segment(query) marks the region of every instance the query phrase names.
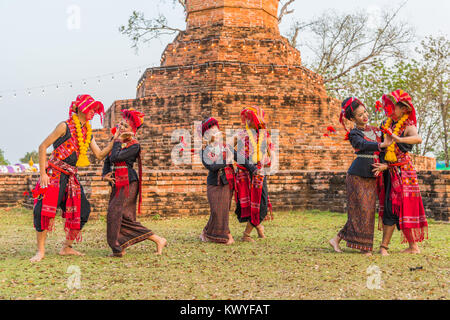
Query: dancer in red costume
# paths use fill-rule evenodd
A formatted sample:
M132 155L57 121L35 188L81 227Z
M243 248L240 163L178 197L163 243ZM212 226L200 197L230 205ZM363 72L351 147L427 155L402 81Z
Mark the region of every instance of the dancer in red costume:
M380 250L381 255L388 255L388 248L395 226L402 231L402 243L409 242L409 248L405 249L403 253L421 253L417 243L428 237L428 226L418 183L417 175L408 152L414 144L420 144L422 140L418 133L415 109L409 94L401 90L396 90L382 97L384 109L389 118L383 123L381 128L385 132L384 139L391 137L394 143L388 147L384 158L386 163L375 164L375 170L383 171L383 184L379 189L380 207L379 216L382 221L383 229L383 238Z
M45 257L45 242L48 231L52 231L57 208L61 208L63 212L62 216L66 219L65 223L66 239L59 253L61 255L83 255L72 248L73 241L81 241L81 231L90 214L90 205L77 178L78 167L84 167L90 164L86 153L90 149L98 160L103 160L112 149L113 141L103 150L100 149L92 136L92 130L89 122L95 114L99 114L103 122L104 108L102 103L93 99L90 95L79 95L69 108L69 120L60 123L50 135L39 146L40 179L33 193L35 197L34 208L34 224L37 234L37 253L29 260L36 263ZM46 157L46 151L52 144L54 149L48 161Z
M246 107L241 112L241 119L246 128L237 136L238 140L237 149L234 156L237 162L236 183L236 208L235 212L239 221L247 223L242 239L243 241L254 242L250 235L253 228L256 228L259 238L265 238L264 229L262 222L270 212L269 219L273 218L271 205L268 194L267 179L264 169L269 169L271 165L271 157L273 154L273 147L269 134L266 130L266 124L264 111L259 107Z

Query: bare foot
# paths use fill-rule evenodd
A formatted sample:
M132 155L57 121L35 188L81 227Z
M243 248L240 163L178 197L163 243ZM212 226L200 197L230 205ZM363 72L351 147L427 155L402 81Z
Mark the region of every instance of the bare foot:
M67 246L65 246L60 250L59 255L71 255L80 256L84 256L84 254L79 252L75 250L71 247Z
M156 243L157 244L157 248L155 254L157 255L161 255L162 253L163 248L167 245L167 240L164 238L160 237Z
M42 260L45 256L45 253L44 252L40 252L38 251L35 256L33 256L30 260L30 262L38 262Z
M232 236L231 235L230 233L228 237L229 237L229 238L227 242L226 241L226 245L230 245L234 243L235 242Z
M258 227L256 227L259 239L260 238L266 238L264 234L264 227L261 223Z
M372 252L370 251L365 251L361 250L361 254L367 256L372 256Z
M421 251L420 250L418 247L414 248L415 247L410 247L401 251L403 253L416 254L420 254Z
M389 256L389 255L388 251L384 248L380 248L380 252L381 256Z
M126 252L125 251L124 249L122 252L118 253L112 253L109 255L107 256L110 257L115 257L120 258L124 256Z
M329 243L333 248L335 252L342 253L342 251L339 246L339 242L338 242L336 237L334 238L330 240L329 239Z
M207 242L207 240L203 231L202 233L199 238L200 238L201 241L206 242Z
M255 242L255 240L251 238L252 237L248 234L246 234L245 231L241 240L245 242Z

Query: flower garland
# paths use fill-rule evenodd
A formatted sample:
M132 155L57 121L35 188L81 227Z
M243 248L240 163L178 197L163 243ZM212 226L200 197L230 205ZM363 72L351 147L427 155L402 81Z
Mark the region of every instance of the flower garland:
M255 142L253 135L249 128L247 124L246 125L246 130L248 134L251 144L252 142L253 150L256 150L256 152L254 152L252 156L252 160L255 164L259 162L262 158L261 150L260 148L261 140L263 139L258 139L258 142Z
M89 159L88 159L87 155L87 151L90 145L91 140L92 136L92 129L88 120L86 123L87 132L86 135L86 139L83 139L83 135L81 127L81 123L77 115L73 113L72 117L74 124L76 128L77 135L79 148L79 155L78 160L76 164L77 167L85 167L90 165Z
M394 142L389 146L387 147L387 151L385 157L385 161L393 163L397 162L397 158L395 153L395 149L396 143ZM398 122L395 127L393 133L394 134L398 136L401 128L406 120L408 119L409 115L405 114ZM383 127L386 131L390 128L393 121L393 120L390 116ZM384 136L385 140L386 138L386 133Z

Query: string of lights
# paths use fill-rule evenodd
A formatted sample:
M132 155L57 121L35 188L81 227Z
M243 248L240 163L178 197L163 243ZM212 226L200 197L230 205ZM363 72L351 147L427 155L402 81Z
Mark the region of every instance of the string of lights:
M4 90L0 91L0 101L4 98L9 96L15 98L22 94L30 96L36 93L44 95L51 90L58 90L64 88L71 88L75 85L81 84L81 85L85 86L89 83L95 83L100 85L107 80L113 81L121 77L128 78L133 72L137 72L139 76L142 75L143 70L145 70L149 65L141 66L130 68L119 71L86 77L77 80L61 82L56 82L48 84L40 85L29 87L22 89L14 89Z

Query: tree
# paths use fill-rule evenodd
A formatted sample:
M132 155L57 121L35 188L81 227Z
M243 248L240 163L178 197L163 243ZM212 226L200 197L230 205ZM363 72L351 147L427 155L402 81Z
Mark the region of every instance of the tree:
M414 40L414 33L409 24L398 20L398 14L402 6L392 12L387 10L383 12L381 21L373 28L369 23L369 18L366 12L358 12L350 14L340 14L334 11L326 12L309 26L312 36L312 41L306 42L305 46L310 49L314 57L308 64L313 71L322 75L326 84L333 88L340 78L352 71L366 65L370 65L376 60L387 60L392 58L405 57L406 49Z
M23 158L22 158L18 160L22 163L28 163L31 157L35 164L39 163L39 155L37 151L31 151L26 153Z
M415 145L413 152L420 155L426 155L430 153L437 155L441 153L446 154L448 160L448 144L450 123L449 116L448 84L449 64L449 41L443 37L436 38L429 36L422 41L420 46L416 47L417 58L403 59L398 59L389 65L380 60L375 60L372 64L363 66L341 78L337 86L330 91L334 96L340 99L350 96L358 96L372 112L373 116L371 120L378 124L384 115L376 112L375 103L385 93L398 89L403 89L411 95L416 110L418 121L418 130L423 139L422 145Z
M450 117L450 109L448 89L450 69L450 42L446 37L442 36L436 37L428 36L421 42L421 46L416 51L422 56L423 70L423 76L426 80L426 90L430 98L430 103L428 107L438 114L440 122L439 139L438 139L440 147L444 154L445 167L449 167L449 151Z
M0 149L0 165L9 165L10 163L9 161L5 159L4 155L4 151Z

